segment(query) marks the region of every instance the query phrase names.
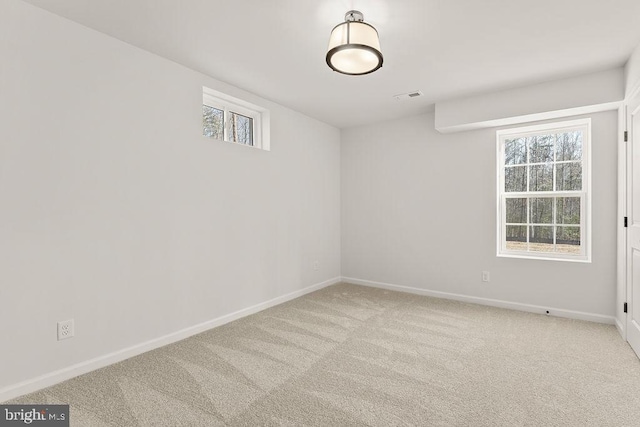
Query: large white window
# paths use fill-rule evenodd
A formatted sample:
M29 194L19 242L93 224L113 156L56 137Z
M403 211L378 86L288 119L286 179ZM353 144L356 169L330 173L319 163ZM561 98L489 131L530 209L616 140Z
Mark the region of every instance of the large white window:
M590 215L591 211L590 192L590 119L578 120L497 131L498 163L498 256L520 257L575 261L590 261Z
M214 139L269 150L269 114L268 110L247 102L207 88L203 88L203 135Z

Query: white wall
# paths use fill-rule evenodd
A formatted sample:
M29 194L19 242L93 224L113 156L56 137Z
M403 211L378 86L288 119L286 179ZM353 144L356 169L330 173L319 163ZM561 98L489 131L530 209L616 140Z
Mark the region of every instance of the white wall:
M0 1L0 306L0 334L3 343L0 358L0 390L16 383L150 340L286 294L340 276L340 135L337 129L16 0ZM208 140L201 136L202 86L207 86L271 109L271 152ZM56 321L75 318L76 338L56 342ZM318 259L318 272L311 266Z
M640 86L640 43L636 48L627 62L625 66L625 92L626 96L630 96L632 91L636 89Z
M559 118L609 110L616 107L624 98L624 87L625 77L623 67L556 80L495 92L438 102L435 107L435 128L443 133L472 130L491 127L516 125L519 123Z
M593 260L591 264L496 257L496 128L444 135L435 131L433 113L342 131L342 273L344 277L415 288L607 316L613 316L616 294L616 247L617 111L592 114L593 204ZM491 283L481 283L482 270L491 271Z

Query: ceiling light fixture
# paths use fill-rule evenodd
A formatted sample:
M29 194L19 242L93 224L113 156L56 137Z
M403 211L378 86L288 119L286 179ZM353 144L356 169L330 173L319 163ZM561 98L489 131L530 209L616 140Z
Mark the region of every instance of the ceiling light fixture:
M346 13L344 22L336 26L331 32L326 61L330 68L340 73L350 75L361 75L374 72L382 66L383 58L380 48L380 44L377 30L371 25L364 23L362 13L354 9Z

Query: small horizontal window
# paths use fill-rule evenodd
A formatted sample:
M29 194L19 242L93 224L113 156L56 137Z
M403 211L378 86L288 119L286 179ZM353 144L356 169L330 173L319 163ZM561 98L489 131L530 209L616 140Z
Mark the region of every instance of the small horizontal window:
M203 135L216 140L225 141L258 148L269 151L269 111L263 108L247 102L207 88L203 88L203 104L202 108L203 120Z

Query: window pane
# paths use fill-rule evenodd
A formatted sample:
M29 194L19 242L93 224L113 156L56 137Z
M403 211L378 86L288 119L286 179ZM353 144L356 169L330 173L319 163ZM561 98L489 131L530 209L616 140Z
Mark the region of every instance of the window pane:
M556 228L556 238L557 246L556 251L563 253L581 253L580 227L568 227L570 226L562 227L560 226Z
M510 250L527 251L527 234L527 226L506 226L506 249Z
M546 252L551 252L554 250L553 239L553 227L549 226L530 226L529 247L529 251Z
M506 223L520 223L525 224L527 221L526 209L527 209L527 198L505 198L506 206Z
M209 137L216 139L223 140L224 138L223 134L224 114L223 110L218 109L203 104L203 135Z
M253 146L253 118L248 117L237 113L231 112L230 115L230 128L229 135L230 141Z
M558 122L533 128L511 129L497 134L503 150L500 179L504 179L504 185L499 192L500 203L499 228L502 241L498 247L512 253L527 253L532 257L544 258L549 253L559 259L585 259L587 242L581 242L582 227L588 220L584 205L585 197L589 197L584 184L590 178L585 157L589 146L589 120Z
M535 136L527 137L530 152L529 163L542 163L553 162L553 148L555 135L539 135Z
M553 164L547 164L545 165L536 165L530 166L530 172L529 191L553 191Z
M556 190L561 191L582 190L582 167L581 162L558 164L556 166Z
M562 133L557 135L556 152L556 161L577 160L582 160L583 131L573 131L571 132Z
M505 192L522 192L526 191L526 174L527 166L517 166L515 167L511 167L505 168Z
M557 198L557 209L556 207L557 217L556 222L559 224L580 224L580 211L581 199L578 197L568 197L564 198L560 197L562 198Z
M535 224L551 224L553 216L553 198L530 198L530 223Z
M505 164L509 165L518 164L522 164L526 163L526 138L516 138L518 139L506 140L505 143Z

